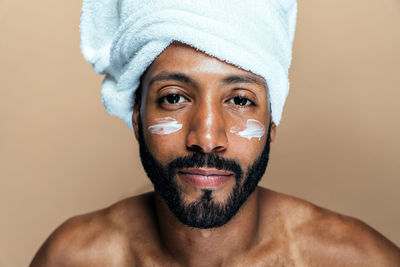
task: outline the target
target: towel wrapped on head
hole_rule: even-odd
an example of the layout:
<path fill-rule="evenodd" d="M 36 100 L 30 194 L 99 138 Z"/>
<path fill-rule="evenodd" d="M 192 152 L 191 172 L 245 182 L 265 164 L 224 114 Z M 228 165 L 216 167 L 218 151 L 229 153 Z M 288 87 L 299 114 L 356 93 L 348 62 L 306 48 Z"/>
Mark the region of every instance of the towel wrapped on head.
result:
<path fill-rule="evenodd" d="M 86 60 L 92 64 L 96 73 L 106 74 L 102 87 L 102 97 L 105 108 L 111 114 L 119 117 L 132 128 L 132 116 L 134 101 L 134 94 L 140 83 L 140 77 L 159 54 L 174 41 L 182 42 L 219 59 L 261 76 L 267 81 L 273 123 L 279 125 L 284 104 L 289 91 L 288 71 L 292 56 L 292 47 L 296 22 L 297 4 L 295 0 L 155 0 L 83 0 L 81 26 L 81 49 Z"/>

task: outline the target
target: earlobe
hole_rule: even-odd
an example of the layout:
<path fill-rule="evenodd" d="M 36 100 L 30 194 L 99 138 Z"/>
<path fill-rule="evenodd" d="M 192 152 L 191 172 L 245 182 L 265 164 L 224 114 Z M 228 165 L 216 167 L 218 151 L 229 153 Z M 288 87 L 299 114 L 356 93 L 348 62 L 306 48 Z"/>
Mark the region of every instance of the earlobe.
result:
<path fill-rule="evenodd" d="M 139 113 L 139 104 L 135 104 L 133 109 L 132 120 L 132 124 L 135 135 L 136 140 L 138 141 L 139 139 L 139 118 L 140 120 Z"/>
<path fill-rule="evenodd" d="M 271 141 L 269 142 L 273 143 L 275 139 L 276 135 L 276 126 L 274 122 L 271 123 L 270 137 Z"/>

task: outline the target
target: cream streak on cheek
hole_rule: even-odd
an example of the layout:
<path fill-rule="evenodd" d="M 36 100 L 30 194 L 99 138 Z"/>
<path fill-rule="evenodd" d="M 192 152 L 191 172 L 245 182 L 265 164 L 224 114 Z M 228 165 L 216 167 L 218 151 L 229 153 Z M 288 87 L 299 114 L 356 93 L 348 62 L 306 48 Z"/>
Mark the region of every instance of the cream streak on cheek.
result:
<path fill-rule="evenodd" d="M 164 135 L 170 134 L 174 133 L 178 131 L 182 128 L 182 124 L 179 124 L 174 118 L 168 117 L 164 117 L 166 118 L 161 118 L 154 120 L 158 123 L 156 124 L 148 127 L 149 132 L 153 134 Z"/>
<path fill-rule="evenodd" d="M 260 122 L 256 120 L 252 119 L 248 119 L 247 122 L 246 127 L 243 131 L 238 127 L 232 127 L 230 131 L 232 133 L 234 133 L 240 136 L 249 140 L 253 139 L 251 138 L 256 138 L 260 141 L 262 136 L 264 136 L 266 130 L 264 125 Z"/>

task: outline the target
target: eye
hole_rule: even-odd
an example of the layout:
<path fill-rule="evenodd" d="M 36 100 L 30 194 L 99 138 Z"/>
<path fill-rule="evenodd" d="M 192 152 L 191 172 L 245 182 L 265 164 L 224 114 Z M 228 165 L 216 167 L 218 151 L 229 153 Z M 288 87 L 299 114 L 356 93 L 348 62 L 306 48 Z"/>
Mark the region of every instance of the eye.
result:
<path fill-rule="evenodd" d="M 254 104 L 252 101 L 245 97 L 239 96 L 237 96 L 232 98 L 231 97 L 230 102 L 236 105 L 243 106 L 255 105 Z"/>
<path fill-rule="evenodd" d="M 178 94 L 169 94 L 165 96 L 160 98 L 160 103 L 175 104 L 177 104 L 182 103 L 186 101 L 186 98 Z"/>

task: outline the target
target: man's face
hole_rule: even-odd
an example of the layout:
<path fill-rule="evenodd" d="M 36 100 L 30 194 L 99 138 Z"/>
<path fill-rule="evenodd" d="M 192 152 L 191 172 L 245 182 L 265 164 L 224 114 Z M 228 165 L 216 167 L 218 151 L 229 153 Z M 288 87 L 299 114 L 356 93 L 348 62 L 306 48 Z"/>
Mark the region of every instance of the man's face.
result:
<path fill-rule="evenodd" d="M 185 45 L 173 44 L 166 49 L 152 64 L 143 76 L 141 106 L 135 105 L 133 120 L 136 136 L 140 144 L 140 152 L 143 165 L 157 192 L 164 200 L 170 209 L 181 222 L 194 227 L 208 228 L 221 226 L 231 219 L 256 187 L 267 166 L 269 149 L 269 136 L 274 137 L 275 127 L 270 121 L 267 92 L 265 82 L 261 77 L 218 60 Z"/>

